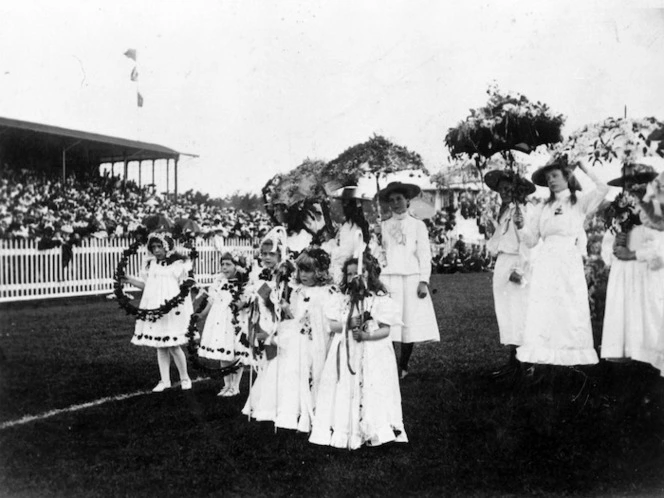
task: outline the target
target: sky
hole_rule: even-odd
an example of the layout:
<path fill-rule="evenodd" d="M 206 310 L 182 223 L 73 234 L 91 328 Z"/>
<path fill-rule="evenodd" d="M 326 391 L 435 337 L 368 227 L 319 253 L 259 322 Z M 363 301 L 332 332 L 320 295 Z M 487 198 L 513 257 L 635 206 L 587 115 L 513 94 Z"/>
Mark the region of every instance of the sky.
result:
<path fill-rule="evenodd" d="M 272 175 L 293 169 L 306 158 L 332 160 L 347 148 L 378 134 L 421 154 L 425 164 L 433 173 L 450 162 L 443 138 L 449 128 L 486 103 L 489 84 L 547 103 L 553 110 L 566 116 L 564 134 L 610 116 L 648 117 L 664 120 L 664 0 L 623 1 L 518 0 L 457 2 L 405 0 L 329 0 L 235 0 L 25 1 L 0 4 L 0 116 L 157 143 L 198 157 L 183 156 L 180 165 L 179 190 L 196 189 L 216 197 L 236 192 L 257 192 Z M 129 47 L 137 50 L 138 83 L 129 80 L 134 62 L 123 55 Z M 165 188 L 164 167 L 158 169 L 157 184 Z M 136 106 L 136 91 L 144 96 L 144 107 Z M 137 177 L 134 164 L 129 177 Z"/>

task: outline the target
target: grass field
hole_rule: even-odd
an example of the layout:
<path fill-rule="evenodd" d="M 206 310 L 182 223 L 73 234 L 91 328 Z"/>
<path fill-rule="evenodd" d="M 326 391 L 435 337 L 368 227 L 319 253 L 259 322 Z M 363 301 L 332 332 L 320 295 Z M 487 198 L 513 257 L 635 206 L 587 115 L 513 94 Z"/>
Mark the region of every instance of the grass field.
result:
<path fill-rule="evenodd" d="M 503 363 L 507 354 L 499 345 L 491 295 L 490 274 L 435 276 L 432 284 L 441 333 L 440 344 L 416 346 L 409 376 L 402 384 L 404 422 L 411 443 L 348 452 L 310 445 L 303 434 L 274 430 L 269 424 L 249 422 L 239 413 L 247 393 L 247 374 L 242 382 L 243 397 L 217 398 L 220 380 L 201 378 L 188 393 L 175 389 L 162 394 L 145 394 L 0 429 L 0 495 L 9 497 L 192 496 L 664 496 L 664 381 L 640 364 L 601 365 L 583 369 L 547 369 L 534 381 L 518 378 L 493 381 L 484 374 Z M 1 308 L 0 424 L 105 397 L 151 389 L 158 379 L 155 351 L 130 345 L 133 321 L 103 297 L 6 305 Z"/>

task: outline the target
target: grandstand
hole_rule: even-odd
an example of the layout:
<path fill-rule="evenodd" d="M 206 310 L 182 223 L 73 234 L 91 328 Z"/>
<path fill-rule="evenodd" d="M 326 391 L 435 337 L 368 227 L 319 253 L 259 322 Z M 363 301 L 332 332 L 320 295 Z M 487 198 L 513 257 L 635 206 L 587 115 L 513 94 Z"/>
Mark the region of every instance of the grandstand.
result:
<path fill-rule="evenodd" d="M 101 164 L 108 163 L 112 164 L 121 163 L 124 168 L 123 178 L 127 178 L 128 164 L 132 162 L 138 162 L 140 172 L 144 161 L 152 161 L 152 181 L 154 185 L 154 169 L 156 160 L 166 160 L 167 170 L 172 160 L 174 165 L 174 193 L 177 198 L 178 190 L 178 163 L 181 153 L 164 146 L 42 124 L 0 117 L 0 164 L 20 164 L 33 170 L 46 171 L 60 170 L 64 182 L 68 172 L 89 175 L 91 171 L 98 173 Z"/>

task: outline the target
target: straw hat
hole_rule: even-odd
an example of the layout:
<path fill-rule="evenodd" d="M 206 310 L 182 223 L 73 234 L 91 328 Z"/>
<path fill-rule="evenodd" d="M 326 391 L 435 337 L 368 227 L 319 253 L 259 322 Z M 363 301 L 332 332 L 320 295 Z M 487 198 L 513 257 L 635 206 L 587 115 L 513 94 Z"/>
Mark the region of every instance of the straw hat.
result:
<path fill-rule="evenodd" d="M 371 200 L 371 199 L 362 194 L 357 186 L 352 185 L 350 186 L 342 187 L 332 193 L 330 197 L 341 200 L 354 200 L 352 199 L 361 200 Z"/>
<path fill-rule="evenodd" d="M 391 182 L 377 194 L 382 201 L 387 201 L 390 194 L 394 192 L 398 192 L 403 193 L 406 198 L 410 200 L 419 195 L 421 191 L 420 187 L 414 184 L 398 182 Z"/>
<path fill-rule="evenodd" d="M 657 177 L 657 173 L 652 166 L 643 164 L 626 164 L 622 170 L 622 176 L 614 179 L 608 182 L 608 185 L 620 187 L 624 187 L 626 181 L 630 181 L 637 184 L 649 183 Z"/>
<path fill-rule="evenodd" d="M 532 176 L 532 182 L 536 185 L 548 187 L 548 184 L 546 180 L 546 173 L 554 169 L 558 169 L 563 171 L 567 171 L 569 174 L 568 182 L 570 190 L 575 190 L 579 191 L 583 189 L 580 184 L 573 174 L 573 170 L 577 167 L 577 164 L 568 162 L 567 156 L 564 155 L 560 156 L 554 156 L 543 166 L 537 169 Z"/>
<path fill-rule="evenodd" d="M 510 170 L 491 170 L 484 177 L 485 183 L 491 190 L 498 191 L 498 186 L 500 181 L 517 182 L 518 189 L 523 191 L 525 195 L 532 194 L 536 189 L 535 185 L 531 182 Z"/>

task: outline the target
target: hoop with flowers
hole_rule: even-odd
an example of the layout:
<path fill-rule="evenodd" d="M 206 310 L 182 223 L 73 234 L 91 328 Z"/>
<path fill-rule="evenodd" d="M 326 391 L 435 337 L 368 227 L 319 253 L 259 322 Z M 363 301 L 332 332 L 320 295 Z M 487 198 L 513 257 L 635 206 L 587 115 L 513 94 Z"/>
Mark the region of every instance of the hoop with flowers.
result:
<path fill-rule="evenodd" d="M 123 252 L 114 274 L 114 293 L 120 306 L 128 315 L 132 315 L 138 320 L 155 322 L 179 306 L 184 303 L 195 283 L 193 265 L 198 256 L 198 252 L 195 246 L 195 237 L 189 237 L 185 240 L 183 246 L 190 251 L 188 257 L 192 262 L 192 267 L 189 271 L 187 277 L 180 286 L 178 294 L 167 300 L 157 308 L 147 309 L 138 307 L 132 304 L 130 298 L 124 293 L 122 280 L 126 275 L 126 268 L 130 258 L 138 253 L 138 249 L 149 240 L 144 231 L 140 231 L 136 240 Z M 175 253 L 168 257 L 168 261 L 172 262 L 178 259 L 184 259 L 183 255 Z M 163 234 L 150 234 L 151 237 L 163 238 Z"/>

